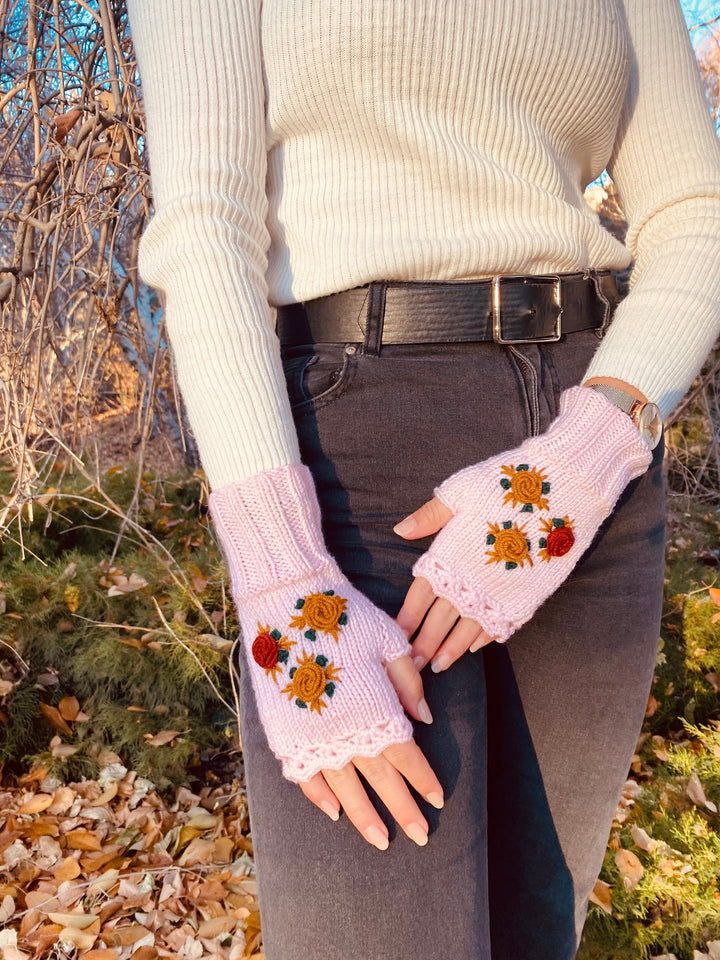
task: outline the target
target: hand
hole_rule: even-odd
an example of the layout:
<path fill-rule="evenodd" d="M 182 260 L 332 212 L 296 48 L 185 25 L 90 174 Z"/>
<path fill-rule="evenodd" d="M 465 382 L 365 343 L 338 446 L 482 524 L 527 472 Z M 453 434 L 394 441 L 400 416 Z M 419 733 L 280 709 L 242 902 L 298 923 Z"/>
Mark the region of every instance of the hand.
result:
<path fill-rule="evenodd" d="M 425 504 L 425 513 L 436 513 L 435 525 L 440 531 L 428 550 L 413 567 L 415 578 L 398 620 L 407 629 L 417 626 L 426 610 L 430 610 L 415 646 L 421 656 L 436 649 L 449 628 L 447 657 L 458 657 L 463 649 L 478 648 L 491 639 L 506 641 L 567 578 L 629 481 L 645 472 L 652 454 L 629 417 L 601 395 L 586 387 L 574 387 L 561 394 L 559 415 L 543 435 L 529 438 L 517 449 L 466 468 L 451 476 L 433 492 L 447 511 Z M 436 660 L 436 670 L 453 661 L 442 662 L 440 653 Z M 453 628 L 453 617 L 461 618 Z"/>
<path fill-rule="evenodd" d="M 495 638 L 487 634 L 477 621 L 461 616 L 450 601 L 436 595 L 428 580 L 423 577 L 416 577 L 410 587 L 402 607 L 397 616 L 397 622 L 410 638 L 422 626 L 412 645 L 412 658 L 417 668 L 421 669 L 430 660 L 433 672 L 439 672 L 447 668 L 468 650 L 475 652 Z M 407 539 L 417 539 L 437 533 L 453 516 L 452 511 L 437 497 L 432 498 L 394 528 L 395 532 Z"/>
<path fill-rule="evenodd" d="M 381 850 L 387 849 L 389 842 L 387 828 L 372 804 L 356 772 L 361 772 L 409 838 L 421 846 L 427 844 L 428 824 L 407 787 L 405 779 L 434 807 L 441 808 L 444 802 L 442 787 L 414 739 L 388 748 L 380 756 L 373 758 L 356 757 L 342 770 L 325 770 L 299 785 L 306 797 L 334 820 L 338 819 L 340 806 L 344 809 L 350 820 L 367 841 Z M 416 716 L 417 691 L 422 692 L 422 683 L 416 667 L 407 655 L 387 665 L 387 672 L 406 710 L 422 721 L 431 722 L 429 710 L 422 716 Z"/>
<path fill-rule="evenodd" d="M 402 629 L 351 585 L 327 551 L 320 534 L 320 515 L 311 474 L 300 464 L 270 470 L 212 491 L 208 505 L 229 567 L 244 640 L 241 648 L 253 687 L 263 729 L 286 778 L 304 785 L 312 801 L 347 804 L 354 823 L 365 833 L 370 826 L 385 830 L 361 787 L 355 769 L 369 773 L 371 783 L 416 841 L 428 828 L 400 775 L 404 774 L 419 791 L 442 798 L 441 786 L 412 740 L 412 727 L 403 710 L 403 702 L 415 718 L 430 720 L 419 675 L 409 659 L 409 645 Z M 400 702 L 385 667 L 402 693 Z"/>

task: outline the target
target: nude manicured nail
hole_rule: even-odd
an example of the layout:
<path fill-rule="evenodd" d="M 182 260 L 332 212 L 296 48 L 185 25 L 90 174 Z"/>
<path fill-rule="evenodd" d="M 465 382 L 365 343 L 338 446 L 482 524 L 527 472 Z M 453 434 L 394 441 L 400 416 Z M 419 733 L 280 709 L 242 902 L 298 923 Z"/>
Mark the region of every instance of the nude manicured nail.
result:
<path fill-rule="evenodd" d="M 484 644 L 484 638 L 480 637 L 481 638 L 476 639 L 470 647 L 469 652 L 473 653 L 480 649 Z"/>
<path fill-rule="evenodd" d="M 332 805 L 329 801 L 322 801 L 321 804 L 321 808 L 327 815 L 331 820 L 336 821 L 339 819 L 339 812 L 337 808 Z"/>
<path fill-rule="evenodd" d="M 431 668 L 433 672 L 438 673 L 445 669 L 450 663 L 450 658 L 447 654 L 442 654 L 431 662 Z"/>
<path fill-rule="evenodd" d="M 426 800 L 433 806 L 437 809 L 441 809 L 444 805 L 444 799 L 442 794 L 438 792 L 434 791 L 426 794 Z"/>
<path fill-rule="evenodd" d="M 418 823 L 411 823 L 405 827 L 405 831 L 408 837 L 419 846 L 425 846 L 428 841 L 428 835 L 426 830 Z"/>
<path fill-rule="evenodd" d="M 414 657 L 413 658 L 413 662 L 416 667 L 418 671 L 422 670 L 427 662 L 426 658 L 419 655 Z"/>
<path fill-rule="evenodd" d="M 424 698 L 419 701 L 417 709 L 420 718 L 424 723 L 429 724 L 433 722 L 433 717 L 426 701 Z"/>
<path fill-rule="evenodd" d="M 416 526 L 416 521 L 411 515 L 401 521 L 393 527 L 395 533 L 401 536 L 405 536 L 413 532 Z"/>
<path fill-rule="evenodd" d="M 377 826 L 370 826 L 365 831 L 365 837 L 370 843 L 380 850 L 386 850 L 389 846 L 389 840 Z"/>

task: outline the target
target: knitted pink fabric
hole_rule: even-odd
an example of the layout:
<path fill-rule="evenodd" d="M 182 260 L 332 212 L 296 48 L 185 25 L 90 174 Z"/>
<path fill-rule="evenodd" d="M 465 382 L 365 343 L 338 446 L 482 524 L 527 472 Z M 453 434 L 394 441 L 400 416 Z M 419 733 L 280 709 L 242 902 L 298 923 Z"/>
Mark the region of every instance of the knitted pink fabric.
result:
<path fill-rule="evenodd" d="M 506 641 L 565 580 L 612 509 L 626 484 L 646 471 L 653 455 L 628 416 L 602 395 L 586 387 L 573 387 L 561 394 L 559 414 L 545 434 L 527 439 L 519 448 L 458 471 L 433 491 L 455 514 L 435 538 L 428 551 L 414 564 L 413 574 L 428 579 L 436 595 L 447 598 L 463 616 L 476 620 L 490 636 Z"/>
<path fill-rule="evenodd" d="M 391 744 L 410 740 L 413 730 L 382 665 L 411 652 L 404 632 L 393 620 L 352 587 L 326 549 L 320 533 L 320 512 L 311 475 L 305 466 L 294 464 L 262 472 L 242 481 L 228 484 L 210 493 L 209 507 L 228 566 L 242 629 L 245 660 L 251 676 L 259 713 L 271 749 L 281 761 L 284 777 L 296 782 L 306 780 L 322 769 L 339 769 L 356 756 L 376 756 Z"/>

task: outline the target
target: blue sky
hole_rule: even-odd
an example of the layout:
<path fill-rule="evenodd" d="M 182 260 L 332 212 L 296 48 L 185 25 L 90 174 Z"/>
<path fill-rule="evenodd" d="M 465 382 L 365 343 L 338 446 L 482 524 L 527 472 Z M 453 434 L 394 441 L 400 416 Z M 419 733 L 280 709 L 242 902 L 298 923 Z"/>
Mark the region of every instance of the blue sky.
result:
<path fill-rule="evenodd" d="M 689 27 L 704 22 L 708 21 L 720 15 L 720 0 L 680 0 L 684 15 Z M 698 30 L 692 32 L 691 37 L 695 40 L 699 40 L 705 31 Z"/>

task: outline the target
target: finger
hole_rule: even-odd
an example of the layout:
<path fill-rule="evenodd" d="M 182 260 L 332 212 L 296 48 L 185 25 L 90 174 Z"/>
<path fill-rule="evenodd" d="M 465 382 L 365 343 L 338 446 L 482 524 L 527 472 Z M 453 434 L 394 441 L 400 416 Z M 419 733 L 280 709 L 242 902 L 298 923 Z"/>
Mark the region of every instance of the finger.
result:
<path fill-rule="evenodd" d="M 443 641 L 458 620 L 458 613 L 454 606 L 446 598 L 437 598 L 429 612 L 412 646 L 411 656 L 419 668 L 433 657 Z"/>
<path fill-rule="evenodd" d="M 435 600 L 435 595 L 428 580 L 422 577 L 416 577 L 409 588 L 402 606 L 396 618 L 397 622 L 409 638 L 413 635 Z"/>
<path fill-rule="evenodd" d="M 413 739 L 404 743 L 394 744 L 384 750 L 383 755 L 428 802 L 438 809 L 442 808 L 444 802 L 443 789 L 440 782 L 422 751 Z"/>
<path fill-rule="evenodd" d="M 388 830 L 369 799 L 352 762 L 339 770 L 323 770 L 322 773 L 329 787 L 342 806 L 348 818 L 370 844 L 381 850 L 387 849 L 389 845 Z"/>
<path fill-rule="evenodd" d="M 425 723 L 432 723 L 432 715 L 423 694 L 423 684 L 417 667 L 410 656 L 404 656 L 386 664 L 386 671 L 403 707 L 412 717 Z"/>
<path fill-rule="evenodd" d="M 488 643 L 492 639 L 487 636 L 477 622 L 468 618 L 461 618 L 455 625 L 437 651 L 431 662 L 431 669 L 437 673 L 447 668 L 468 650 L 472 649 L 478 639 Z"/>
<path fill-rule="evenodd" d="M 428 839 L 428 823 L 413 798 L 403 777 L 388 759 L 381 755 L 369 758 L 359 756 L 354 758 L 353 762 L 363 775 L 408 837 L 420 846 L 424 846 Z"/>
<path fill-rule="evenodd" d="M 500 640 L 500 637 L 496 636 L 490 636 L 483 630 L 478 637 L 469 648 L 469 652 L 474 653 L 489 643 Z"/>
<path fill-rule="evenodd" d="M 307 781 L 299 782 L 300 788 L 306 797 L 334 821 L 339 820 L 340 803 L 325 779 L 320 772 Z"/>
<path fill-rule="evenodd" d="M 395 533 L 406 539 L 416 539 L 435 533 L 443 527 L 453 515 L 452 511 L 436 497 L 433 497 L 410 515 L 398 523 L 393 529 Z"/>

